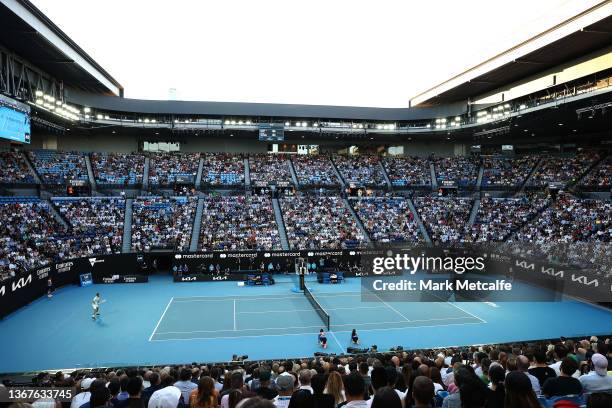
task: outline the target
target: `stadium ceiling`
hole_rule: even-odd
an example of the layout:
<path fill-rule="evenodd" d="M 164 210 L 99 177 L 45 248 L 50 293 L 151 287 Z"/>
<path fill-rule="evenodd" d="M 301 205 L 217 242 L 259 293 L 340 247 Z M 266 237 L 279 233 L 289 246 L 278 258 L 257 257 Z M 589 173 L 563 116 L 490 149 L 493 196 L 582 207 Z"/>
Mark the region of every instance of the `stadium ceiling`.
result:
<path fill-rule="evenodd" d="M 72 40 L 46 16 L 28 0 L 0 0 L 0 43 L 20 57 L 67 85 L 93 93 L 119 96 L 123 96 L 123 87 L 91 57 Z"/>
<path fill-rule="evenodd" d="M 462 101 L 485 94 L 510 84 L 603 48 L 612 44 L 612 0 L 603 1 L 589 9 L 497 55 L 458 75 L 411 98 L 410 107 L 437 105 Z"/>

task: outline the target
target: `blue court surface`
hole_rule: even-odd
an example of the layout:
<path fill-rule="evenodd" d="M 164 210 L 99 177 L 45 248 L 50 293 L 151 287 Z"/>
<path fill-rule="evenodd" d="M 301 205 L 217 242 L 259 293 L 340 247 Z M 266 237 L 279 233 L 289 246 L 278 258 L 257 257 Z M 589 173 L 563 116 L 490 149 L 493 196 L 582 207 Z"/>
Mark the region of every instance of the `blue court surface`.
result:
<path fill-rule="evenodd" d="M 291 277 L 279 277 L 276 285 L 268 287 L 238 287 L 236 282 L 173 283 L 170 277 L 153 276 L 147 284 L 96 285 L 85 288 L 70 286 L 59 289 L 51 300 L 43 297 L 0 321 L 0 372 L 5 372 L 82 367 L 187 363 L 195 361 L 228 361 L 233 354 L 247 354 L 252 359 L 303 357 L 322 350 L 317 343 L 316 335 L 324 324 L 304 295 L 291 292 L 294 282 Z M 405 348 L 419 348 L 515 341 L 563 336 L 577 336 L 612 333 L 612 312 L 576 301 L 483 303 L 451 302 L 387 302 L 377 299 L 362 303 L 359 277 L 338 285 L 308 284 L 321 306 L 331 315 L 331 330 L 328 335 L 329 344 L 326 353 L 340 353 L 350 346 L 350 331 L 357 328 L 363 346 L 377 345 L 380 351 L 400 344 Z M 96 322 L 91 319 L 91 299 L 98 290 L 106 301 L 101 308 L 102 318 Z"/>

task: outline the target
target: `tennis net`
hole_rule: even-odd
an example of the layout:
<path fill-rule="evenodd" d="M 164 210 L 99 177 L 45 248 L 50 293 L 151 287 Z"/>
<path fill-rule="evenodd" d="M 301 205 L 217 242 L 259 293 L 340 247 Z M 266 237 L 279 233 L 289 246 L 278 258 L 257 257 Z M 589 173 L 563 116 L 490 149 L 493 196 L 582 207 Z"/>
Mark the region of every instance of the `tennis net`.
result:
<path fill-rule="evenodd" d="M 320 317 L 325 325 L 326 328 L 329 332 L 330 328 L 330 316 L 322 307 L 319 303 L 313 296 L 309 289 L 306 287 L 304 287 L 304 294 L 311 304 L 312 306 Z"/>

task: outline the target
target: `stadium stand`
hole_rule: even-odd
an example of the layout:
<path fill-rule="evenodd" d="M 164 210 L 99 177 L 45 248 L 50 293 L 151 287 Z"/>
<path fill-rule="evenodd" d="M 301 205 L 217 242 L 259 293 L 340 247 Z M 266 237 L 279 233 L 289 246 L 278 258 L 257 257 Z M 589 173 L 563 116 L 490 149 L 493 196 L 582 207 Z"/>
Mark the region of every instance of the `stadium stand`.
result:
<path fill-rule="evenodd" d="M 167 186 L 173 185 L 177 183 L 186 184 L 194 184 L 199 165 L 200 153 L 159 153 L 151 155 L 151 162 L 149 172 L 149 181 L 150 185 Z"/>
<path fill-rule="evenodd" d="M 386 157 L 383 162 L 386 170 L 393 186 L 396 187 L 430 187 L 431 185 L 430 165 L 427 159 L 416 157 Z"/>
<path fill-rule="evenodd" d="M 21 153 L 10 151 L 0 152 L 0 183 L 12 184 L 15 183 L 22 183 L 31 184 L 36 182 L 28 167 Z"/>
<path fill-rule="evenodd" d="M 373 198 L 358 198 L 350 200 L 358 216 L 362 222 L 371 239 L 376 242 L 387 243 L 410 242 L 421 242 L 423 239 L 420 234 L 414 215 L 410 210 L 407 201 L 404 197 L 377 197 Z"/>
<path fill-rule="evenodd" d="M 339 185 L 339 181 L 336 176 L 331 162 L 328 156 L 320 155 L 313 156 L 305 155 L 299 155 L 291 158 L 298 178 L 298 182 L 302 185 L 309 186 L 322 186 L 326 187 Z"/>
<path fill-rule="evenodd" d="M 122 241 L 125 203 L 124 199 L 119 197 L 90 197 L 86 198 L 55 198 L 51 201 L 58 208 L 59 212 L 68 222 L 74 235 L 80 242 L 80 246 L 88 248 L 84 251 L 89 254 L 105 254 L 120 253 Z"/>
<path fill-rule="evenodd" d="M 142 184 L 144 167 L 144 156 L 140 154 L 99 153 L 91 153 L 91 161 L 93 168 L 95 178 L 97 185 L 109 185 L 132 186 Z"/>
<path fill-rule="evenodd" d="M 271 250 L 280 248 L 280 239 L 270 197 L 253 195 L 249 196 L 240 195 L 234 196 L 208 195 L 204 200 L 203 214 L 199 242 L 199 248 L 203 250 Z"/>
<path fill-rule="evenodd" d="M 255 184 L 260 183 L 287 182 L 291 182 L 291 176 L 288 161 L 288 157 L 284 155 L 260 154 L 255 155 L 250 155 L 249 158 L 250 173 L 251 183 Z"/>
<path fill-rule="evenodd" d="M 192 227 L 196 204 L 196 200 L 191 197 L 172 197 L 168 198 L 151 196 L 152 197 L 138 197 L 133 204 L 132 239 L 132 250 L 137 251 L 149 251 L 155 249 L 169 249 L 179 251 L 186 251 L 189 247 Z"/>
<path fill-rule="evenodd" d="M 519 158 L 508 158 L 500 156 L 483 157 L 483 170 L 482 188 L 488 188 L 511 187 L 519 187 L 524 183 L 535 167 L 538 161 L 538 157 L 533 155 L 529 155 Z"/>
<path fill-rule="evenodd" d="M 603 160 L 585 176 L 582 180 L 580 184 L 585 187 L 589 187 L 598 189 L 601 188 L 607 188 L 609 189 L 612 185 L 612 156 L 608 156 Z"/>
<path fill-rule="evenodd" d="M 415 197 L 414 202 L 416 208 L 431 238 L 434 243 L 444 243 L 463 242 L 468 224 L 468 220 L 473 203 L 472 199 L 453 197 L 438 197 L 428 196 L 426 197 Z"/>
<path fill-rule="evenodd" d="M 478 160 L 472 157 L 437 157 L 432 159 L 435 167 L 437 181 L 440 186 L 446 182 L 453 182 L 462 187 L 474 186 L 478 176 L 478 172 L 480 164 Z"/>
<path fill-rule="evenodd" d="M 334 196 L 313 196 L 302 194 L 295 196 L 287 196 L 280 199 L 287 234 L 291 248 L 296 249 L 327 248 L 331 249 L 344 248 L 354 248 L 361 245 L 364 239 L 349 211 L 340 197 Z"/>
<path fill-rule="evenodd" d="M 224 186 L 239 186 L 244 185 L 244 159 L 243 155 L 238 155 L 222 153 L 206 153 L 201 156 L 203 160 L 203 172 L 202 183 L 206 185 L 223 187 Z"/>
<path fill-rule="evenodd" d="M 551 158 L 544 158 L 540 166 L 530 179 L 528 183 L 529 186 L 545 187 L 552 183 L 559 183 L 563 185 L 576 182 L 589 168 L 598 158 L 597 153 L 587 152 L 581 152 L 571 157 Z"/>
<path fill-rule="evenodd" d="M 36 172 L 40 175 L 42 182 L 46 184 L 65 184 L 71 181 L 88 181 L 88 175 L 83 154 L 75 152 L 65 152 L 46 150 L 36 150 L 28 152 L 30 160 L 33 162 Z"/>
<path fill-rule="evenodd" d="M 359 156 L 348 156 L 338 155 L 333 157 L 333 160 L 341 175 L 347 183 L 351 184 L 352 183 L 359 185 L 384 187 L 385 181 L 380 164 L 380 157 L 367 155 Z"/>

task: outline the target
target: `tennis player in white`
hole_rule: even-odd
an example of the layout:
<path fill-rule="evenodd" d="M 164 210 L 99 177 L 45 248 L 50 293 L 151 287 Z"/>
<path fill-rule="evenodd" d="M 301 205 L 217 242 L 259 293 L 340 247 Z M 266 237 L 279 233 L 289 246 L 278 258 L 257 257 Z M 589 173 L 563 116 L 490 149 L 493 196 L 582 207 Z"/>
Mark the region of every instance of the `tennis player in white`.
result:
<path fill-rule="evenodd" d="M 91 304 L 93 309 L 92 320 L 96 320 L 100 315 L 100 304 L 105 302 L 105 300 L 102 300 L 99 293 L 96 293 L 95 297 L 93 299 Z"/>

